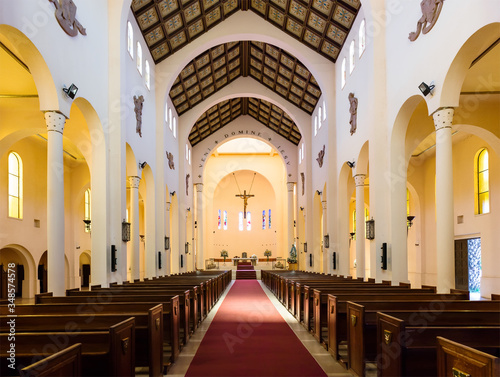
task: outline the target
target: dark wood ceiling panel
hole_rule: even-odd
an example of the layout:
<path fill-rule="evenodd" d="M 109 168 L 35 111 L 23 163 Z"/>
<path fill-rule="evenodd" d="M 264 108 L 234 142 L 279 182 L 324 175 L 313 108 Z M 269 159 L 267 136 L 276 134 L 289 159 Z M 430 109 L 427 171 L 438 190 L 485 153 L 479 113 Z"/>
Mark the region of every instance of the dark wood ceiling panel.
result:
<path fill-rule="evenodd" d="M 249 115 L 267 127 L 290 141 L 297 146 L 300 141 L 301 137 L 299 129 L 289 116 L 279 107 L 265 100 L 249 97 L 241 97 L 221 102 L 213 106 L 200 116 L 192 128 L 188 139 L 193 147 L 216 131 L 241 115 Z"/>
<path fill-rule="evenodd" d="M 250 10 L 328 59 L 335 62 L 348 34 L 361 5 L 360 0 L 132 0 L 131 8 L 155 62 L 159 63 L 195 39 L 239 10 Z"/>
<path fill-rule="evenodd" d="M 170 92 L 170 96 L 178 114 L 181 115 L 197 104 L 240 76 L 250 76 L 309 114 L 313 112 L 322 93 L 315 79 L 303 64 L 290 54 L 275 46 L 261 42 L 250 41 L 228 43 L 217 46 L 202 53 L 186 65 L 177 78 Z"/>

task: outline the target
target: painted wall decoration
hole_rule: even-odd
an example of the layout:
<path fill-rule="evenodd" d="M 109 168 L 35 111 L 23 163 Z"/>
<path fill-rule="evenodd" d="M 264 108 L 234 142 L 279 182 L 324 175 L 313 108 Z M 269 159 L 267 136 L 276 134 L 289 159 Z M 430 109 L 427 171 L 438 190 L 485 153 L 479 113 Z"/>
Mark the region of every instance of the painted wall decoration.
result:
<path fill-rule="evenodd" d="M 168 161 L 168 165 L 171 170 L 175 170 L 174 159 L 174 158 L 173 154 L 167 151 L 166 150 L 166 154 Z"/>
<path fill-rule="evenodd" d="M 322 167 L 323 163 L 323 161 L 325 153 L 325 146 L 324 144 L 322 149 L 318 154 L 318 158 L 316 159 L 318 162 L 320 168 Z"/>
<path fill-rule="evenodd" d="M 410 41 L 415 41 L 422 31 L 422 34 L 427 34 L 433 27 L 437 21 L 441 11 L 443 4 L 444 0 L 422 0 L 420 4 L 422 13 L 422 17 L 418 20 L 417 25 L 417 30 L 414 32 L 410 32 L 409 37 L 408 37 Z"/>
<path fill-rule="evenodd" d="M 350 125 L 351 123 L 350 134 L 352 135 L 356 132 L 357 126 L 357 114 L 358 100 L 354 95 L 354 93 L 349 93 L 348 97 L 350 105 L 349 111 L 350 113 Z"/>
<path fill-rule="evenodd" d="M 76 15 L 77 8 L 72 0 L 48 0 L 53 3 L 56 9 L 55 12 L 55 16 L 58 22 L 61 27 L 68 35 L 72 37 L 76 36 L 79 31 L 82 35 L 86 35 L 86 30 L 75 17 Z"/>
<path fill-rule="evenodd" d="M 134 101 L 134 109 L 136 116 L 136 122 L 137 120 L 136 127 L 136 134 L 137 132 L 141 138 L 142 136 L 142 113 L 144 98 L 141 94 L 139 97 L 135 96 L 133 97 Z"/>

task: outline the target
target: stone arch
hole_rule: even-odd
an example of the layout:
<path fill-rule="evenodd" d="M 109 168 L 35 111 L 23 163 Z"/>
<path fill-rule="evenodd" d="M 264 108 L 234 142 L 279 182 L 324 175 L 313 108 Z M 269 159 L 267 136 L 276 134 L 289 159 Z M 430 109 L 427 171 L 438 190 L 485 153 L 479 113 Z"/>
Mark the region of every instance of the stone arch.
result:
<path fill-rule="evenodd" d="M 4 246 L 0 250 L 5 255 L 9 251 L 15 255 L 19 260 L 24 267 L 24 279 L 25 283 L 22 288 L 22 298 L 32 298 L 36 294 L 36 290 L 37 272 L 34 259 L 31 253 L 26 248 L 21 245 L 17 244 L 9 244 Z M 7 269 L 7 264 L 9 261 L 0 258 L 1 261 L 4 265 L 4 269 Z"/>
<path fill-rule="evenodd" d="M 453 60 L 445 76 L 443 84 L 439 103 L 441 107 L 457 107 L 459 103 L 461 89 L 466 75 L 473 61 L 500 37 L 500 22 L 496 22 L 484 26 L 472 34 L 462 46 Z"/>

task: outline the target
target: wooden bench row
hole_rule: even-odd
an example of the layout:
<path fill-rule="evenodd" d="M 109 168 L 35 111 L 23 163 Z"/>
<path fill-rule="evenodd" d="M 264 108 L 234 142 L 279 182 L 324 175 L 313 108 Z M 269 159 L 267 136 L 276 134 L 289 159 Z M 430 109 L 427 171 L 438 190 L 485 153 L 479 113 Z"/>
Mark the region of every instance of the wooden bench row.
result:
<path fill-rule="evenodd" d="M 500 301 L 469 301 L 468 292 L 454 290 L 446 295 L 435 293 L 434 286 L 416 290 L 405 284 L 400 287 L 391 287 L 389 282 L 377 285 L 373 280 L 366 282 L 354 279 L 299 272 L 277 271 L 262 271 L 263 280 L 285 306 L 327 349 L 355 375 L 365 376 L 367 366 L 377 364 L 378 376 L 436 375 L 442 366 L 437 359 L 439 343 L 435 338 L 440 335 L 457 342 L 477 346 L 470 338 L 481 339 L 482 350 L 488 352 L 481 356 L 494 367 L 498 360 L 488 354 L 498 356 L 500 348 Z M 445 368 L 451 376 L 451 368 L 465 369 L 467 357 L 445 353 L 448 361 Z"/>

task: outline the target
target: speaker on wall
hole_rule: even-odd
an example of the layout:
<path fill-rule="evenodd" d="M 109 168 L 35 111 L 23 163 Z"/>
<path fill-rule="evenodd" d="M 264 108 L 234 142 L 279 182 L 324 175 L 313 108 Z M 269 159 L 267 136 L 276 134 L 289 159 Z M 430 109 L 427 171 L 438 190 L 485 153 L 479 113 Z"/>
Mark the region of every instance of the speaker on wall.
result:
<path fill-rule="evenodd" d="M 158 269 L 161 269 L 162 267 L 162 258 L 161 251 L 158 251 Z"/>
<path fill-rule="evenodd" d="M 337 252 L 333 252 L 333 257 L 332 255 L 333 261 L 333 269 L 336 270 L 337 268 L 336 253 Z"/>
<path fill-rule="evenodd" d="M 183 268 L 183 256 L 181 253 L 180 258 L 180 267 Z"/>
<path fill-rule="evenodd" d="M 310 267 L 314 266 L 313 265 L 313 256 L 314 255 L 310 254 L 310 259 L 309 257 L 310 261 Z"/>
<path fill-rule="evenodd" d="M 383 243 L 381 248 L 382 252 L 381 259 L 381 267 L 383 270 L 387 270 L 387 243 Z"/>
<path fill-rule="evenodd" d="M 111 245 L 111 271 L 114 272 L 117 270 L 117 262 L 116 251 L 116 247 L 115 245 Z"/>

